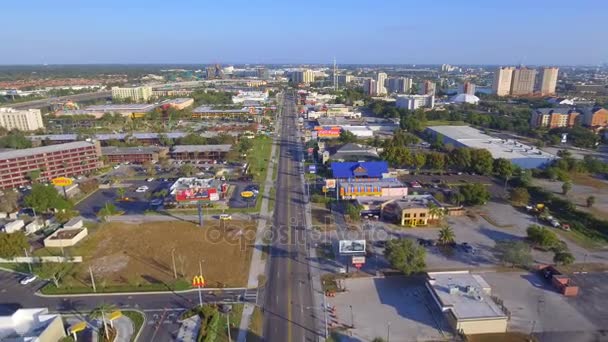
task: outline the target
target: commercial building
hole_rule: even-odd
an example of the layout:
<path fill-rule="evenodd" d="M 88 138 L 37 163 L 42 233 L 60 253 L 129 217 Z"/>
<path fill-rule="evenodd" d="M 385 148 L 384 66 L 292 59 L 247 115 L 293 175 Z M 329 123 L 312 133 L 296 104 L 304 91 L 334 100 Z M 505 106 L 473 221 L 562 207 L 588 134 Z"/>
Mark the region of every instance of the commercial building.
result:
<path fill-rule="evenodd" d="M 559 68 L 555 67 L 546 67 L 542 69 L 539 87 L 539 91 L 542 96 L 550 96 L 556 94 L 556 88 L 558 77 Z"/>
<path fill-rule="evenodd" d="M 296 84 L 302 84 L 300 83 L 309 84 L 313 82 L 314 82 L 315 76 L 314 78 L 314 73 L 312 70 L 306 69 L 304 70 L 298 71 L 294 71 L 292 74 L 292 82 Z"/>
<path fill-rule="evenodd" d="M 356 162 L 364 160 L 367 161 L 372 161 L 379 160 L 380 158 L 376 148 L 374 147 L 353 143 L 347 143 L 335 151 L 335 153 L 331 154 L 331 159 L 337 161 L 356 161 Z"/>
<path fill-rule="evenodd" d="M 128 162 L 133 163 L 158 162 L 159 158 L 167 157 L 168 152 L 168 148 L 152 146 L 128 147 L 121 147 L 110 146 L 106 147 L 102 147 L 101 150 L 102 156 L 110 163 L 121 163 Z"/>
<path fill-rule="evenodd" d="M 44 129 L 44 124 L 42 118 L 40 109 L 17 110 L 12 108 L 0 108 L 0 127 L 4 128 L 7 130 L 11 130 L 15 129 L 23 131 L 34 131 L 40 129 Z"/>
<path fill-rule="evenodd" d="M 450 272 L 428 272 L 426 286 L 439 309 L 444 313 L 447 320 L 454 330 L 469 335 L 477 334 L 504 333 L 507 329 L 508 316 L 505 312 L 491 297 L 491 288 L 481 275 L 472 274 L 467 271 L 454 271 Z"/>
<path fill-rule="evenodd" d="M 270 77 L 268 69 L 264 67 L 259 67 L 261 68 L 257 68 L 256 73 L 257 71 L 257 77 L 263 80 L 268 80 Z"/>
<path fill-rule="evenodd" d="M 212 162 L 223 161 L 231 148 L 231 145 L 227 144 L 221 145 L 177 145 L 172 148 L 170 154 L 172 159 L 184 161 L 203 161 Z"/>
<path fill-rule="evenodd" d="M 388 221 L 392 221 L 403 226 L 415 227 L 420 226 L 427 226 L 430 215 L 428 205 L 426 205 L 420 201 L 400 200 L 395 200 L 383 206 L 382 212 L 382 218 Z"/>
<path fill-rule="evenodd" d="M 544 166 L 557 158 L 556 156 L 542 151 L 533 146 L 526 145 L 515 140 L 495 138 L 483 133 L 476 129 L 469 126 L 430 126 L 425 130 L 429 135 L 435 137 L 439 136 L 443 141 L 444 144 L 450 144 L 456 147 L 465 147 L 481 149 L 487 149 L 492 155 L 494 159 L 503 158 L 508 160 L 523 169 L 539 168 Z"/>
<path fill-rule="evenodd" d="M 530 123 L 531 127 L 536 128 L 540 127 L 549 129 L 561 127 L 573 127 L 580 114 L 580 112 L 574 109 L 568 108 L 540 108 L 533 111 Z"/>
<path fill-rule="evenodd" d="M 139 118 L 145 116 L 149 112 L 155 109 L 159 105 L 155 104 L 107 104 L 103 105 L 94 105 L 86 107 L 81 111 L 77 111 L 82 114 L 91 115 L 95 116 L 96 118 L 100 118 L 106 113 L 117 113 L 128 117 L 135 118 Z M 68 113 L 67 111 L 64 111 L 64 115 Z"/>
<path fill-rule="evenodd" d="M 521 96 L 530 95 L 534 93 L 534 89 L 537 70 L 524 67 L 520 67 L 513 70 L 512 82 L 510 95 L 517 96 Z"/>
<path fill-rule="evenodd" d="M 376 82 L 376 88 L 377 86 L 376 94 L 379 95 L 385 95 L 387 94 L 387 90 L 385 84 L 385 82 L 387 78 L 387 74 L 383 72 L 379 72 L 377 73 Z"/>
<path fill-rule="evenodd" d="M 267 102 L 269 97 L 268 91 L 239 91 L 238 94 L 232 97 L 232 102 L 236 104 L 240 104 L 246 102 L 254 102 L 259 104 Z"/>
<path fill-rule="evenodd" d="M 473 83 L 469 81 L 465 81 L 462 85 L 460 91 L 461 89 L 460 93 L 470 95 L 475 95 L 476 89 L 476 85 Z"/>
<path fill-rule="evenodd" d="M 436 92 L 436 85 L 434 82 L 427 80 L 423 81 L 419 85 L 418 91 L 419 95 L 430 95 L 434 96 Z"/>
<path fill-rule="evenodd" d="M 152 96 L 152 87 L 146 86 L 142 86 L 140 87 L 129 87 L 125 88 L 121 87 L 112 87 L 111 92 L 112 90 L 112 98 L 115 99 L 128 100 L 136 102 L 147 102 Z"/>
<path fill-rule="evenodd" d="M 20 308 L 10 315 L 0 316 L 0 340 L 7 342 L 55 342 L 59 341 L 66 336 L 63 325 L 61 314 L 50 314 L 47 308 L 27 308 L 29 309 Z"/>
<path fill-rule="evenodd" d="M 225 196 L 228 186 L 224 181 L 221 181 L 214 178 L 205 179 L 192 177 L 190 178 L 180 178 L 169 188 L 169 192 L 172 197 L 174 197 L 176 202 L 182 205 L 188 205 L 195 204 L 199 201 L 217 201 Z"/>
<path fill-rule="evenodd" d="M 412 78 L 407 78 L 401 77 L 399 78 L 388 78 L 386 82 L 387 86 L 387 92 L 392 94 L 395 93 L 401 94 L 405 94 L 409 93 L 412 87 Z"/>
<path fill-rule="evenodd" d="M 593 107 L 580 108 L 583 117 L 583 121 L 584 125 L 593 128 L 600 128 L 608 126 L 608 110 L 598 106 Z"/>
<path fill-rule="evenodd" d="M 398 95 L 396 99 L 396 107 L 410 110 L 414 110 L 422 107 L 427 108 L 433 108 L 435 104 L 435 99 L 434 95 Z"/>
<path fill-rule="evenodd" d="M 173 99 L 170 99 L 163 102 L 163 105 L 169 105 L 169 106 L 178 110 L 182 110 L 193 105 L 194 103 L 194 99 L 190 98 L 177 98 Z"/>
<path fill-rule="evenodd" d="M 86 227 L 74 228 L 68 228 L 64 227 L 64 228 L 56 230 L 56 231 L 44 239 L 44 247 L 50 247 L 57 248 L 70 247 L 74 246 L 88 235 L 88 230 Z"/>
<path fill-rule="evenodd" d="M 258 115 L 258 111 L 253 107 L 234 108 L 230 109 L 224 109 L 211 107 L 207 105 L 202 105 L 192 110 L 192 118 L 250 118 L 254 117 Z"/>
<path fill-rule="evenodd" d="M 512 67 L 501 67 L 496 70 L 494 75 L 493 86 L 492 88 L 494 93 L 499 96 L 507 96 L 511 94 L 511 86 L 514 68 Z"/>
<path fill-rule="evenodd" d="M 369 78 L 364 80 L 363 86 L 364 92 L 366 95 L 373 96 L 377 95 L 377 91 L 378 89 L 376 80 Z"/>
<path fill-rule="evenodd" d="M 0 189 L 13 188 L 31 183 L 30 176 L 32 172 L 40 172 L 38 181 L 45 182 L 60 176 L 69 177 L 90 173 L 97 169 L 100 163 L 101 149 L 98 142 L 91 142 L 82 141 L 69 143 L 25 149 L 0 152 L 0 173 L 2 176 L 0 179 Z"/>
<path fill-rule="evenodd" d="M 379 179 L 383 178 L 383 175 L 388 173 L 388 163 L 385 161 L 373 161 L 371 162 L 332 162 L 330 166 L 333 174 L 333 178 L 345 180 L 356 179 Z"/>
<path fill-rule="evenodd" d="M 408 195 L 408 188 L 403 183 L 396 179 L 392 178 L 375 179 L 365 178 L 352 178 L 354 179 L 340 180 L 338 181 L 339 195 L 341 199 L 355 199 L 359 197 L 402 197 Z"/>

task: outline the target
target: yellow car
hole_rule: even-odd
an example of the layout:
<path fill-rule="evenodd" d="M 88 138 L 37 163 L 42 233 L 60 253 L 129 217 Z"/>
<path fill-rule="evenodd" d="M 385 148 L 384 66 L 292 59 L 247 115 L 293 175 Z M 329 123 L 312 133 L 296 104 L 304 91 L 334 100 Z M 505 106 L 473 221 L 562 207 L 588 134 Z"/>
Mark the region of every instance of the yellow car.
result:
<path fill-rule="evenodd" d="M 254 193 L 251 191 L 244 191 L 240 193 L 241 197 L 246 198 L 250 198 L 254 196 Z"/>

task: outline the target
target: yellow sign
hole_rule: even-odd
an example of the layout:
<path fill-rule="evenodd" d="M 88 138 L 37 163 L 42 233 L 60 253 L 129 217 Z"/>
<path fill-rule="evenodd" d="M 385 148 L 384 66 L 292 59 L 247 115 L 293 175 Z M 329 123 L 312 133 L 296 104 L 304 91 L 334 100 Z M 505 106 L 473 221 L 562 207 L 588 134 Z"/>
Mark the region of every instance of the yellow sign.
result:
<path fill-rule="evenodd" d="M 322 192 L 324 192 L 324 193 L 328 191 L 327 187 L 325 186 L 322 187 Z"/>
<path fill-rule="evenodd" d="M 68 186 L 72 185 L 73 181 L 71 178 L 63 177 L 59 177 L 51 180 L 51 183 L 56 186 Z"/>
<path fill-rule="evenodd" d="M 108 316 L 111 321 L 112 319 L 112 321 L 119 318 L 123 316 L 122 312 L 120 311 L 114 311 Z"/>
<path fill-rule="evenodd" d="M 254 196 L 254 193 L 251 191 L 244 191 L 240 193 L 243 198 L 250 198 Z"/>
<path fill-rule="evenodd" d="M 192 286 L 195 287 L 205 287 L 205 280 L 203 276 L 201 275 L 197 276 L 194 276 L 192 282 Z"/>
<path fill-rule="evenodd" d="M 82 321 L 75 324 L 68 328 L 68 330 L 70 334 L 74 334 L 79 332 L 85 330 L 87 326 L 87 323 L 83 321 Z"/>

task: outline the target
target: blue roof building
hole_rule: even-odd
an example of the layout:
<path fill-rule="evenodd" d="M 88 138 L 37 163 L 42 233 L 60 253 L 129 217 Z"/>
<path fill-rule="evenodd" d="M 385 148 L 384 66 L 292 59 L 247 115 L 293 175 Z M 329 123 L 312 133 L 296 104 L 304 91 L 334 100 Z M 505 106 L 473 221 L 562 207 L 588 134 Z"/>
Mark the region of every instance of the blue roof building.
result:
<path fill-rule="evenodd" d="M 385 161 L 372 161 L 368 162 L 332 162 L 331 166 L 333 177 L 339 179 L 366 178 L 375 178 L 380 179 L 384 173 L 388 173 L 388 163 Z"/>

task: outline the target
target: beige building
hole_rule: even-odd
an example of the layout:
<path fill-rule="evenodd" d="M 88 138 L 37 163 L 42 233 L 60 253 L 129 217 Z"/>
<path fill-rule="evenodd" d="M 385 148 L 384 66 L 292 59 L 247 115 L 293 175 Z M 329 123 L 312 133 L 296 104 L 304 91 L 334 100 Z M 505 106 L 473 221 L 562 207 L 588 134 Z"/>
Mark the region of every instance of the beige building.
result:
<path fill-rule="evenodd" d="M 118 87 L 112 87 L 111 92 L 112 90 L 112 99 L 129 99 L 135 102 L 147 102 L 152 96 L 152 88 L 147 86 L 142 86 L 140 87 L 130 87 L 126 88 Z"/>
<path fill-rule="evenodd" d="M 294 71 L 292 75 L 292 82 L 296 84 L 305 83 L 309 84 L 313 82 L 314 82 L 315 76 L 314 78 L 314 73 L 313 71 L 309 69 L 305 69 L 305 70 L 298 71 Z"/>
<path fill-rule="evenodd" d="M 511 88 L 511 96 L 521 96 L 530 95 L 534 93 L 534 88 L 536 77 L 537 70 L 524 67 L 519 67 L 514 70 L 513 73 Z"/>
<path fill-rule="evenodd" d="M 383 72 L 379 72 L 377 75 L 376 82 L 376 88 L 377 86 L 376 94 L 379 95 L 385 95 L 387 94 L 387 90 L 385 84 L 387 78 L 387 74 Z"/>
<path fill-rule="evenodd" d="M 555 67 L 546 67 L 542 69 L 539 91 L 541 95 L 546 96 L 554 95 L 556 92 L 556 88 L 558 77 L 559 68 Z"/>
<path fill-rule="evenodd" d="M 491 297 L 491 288 L 481 275 L 468 273 L 470 271 L 451 271 L 449 272 L 429 272 L 426 285 L 435 303 L 444 314 L 449 324 L 457 331 L 467 335 L 497 333 L 505 333 L 507 329 L 508 317 L 505 309 L 497 304 Z"/>
<path fill-rule="evenodd" d="M 11 108 L 0 108 L 0 126 L 8 130 L 16 129 L 23 131 L 34 131 L 40 129 L 44 129 L 44 124 L 42 118 L 41 111 L 37 109 L 18 110 Z"/>
<path fill-rule="evenodd" d="M 512 79 L 513 75 L 514 67 L 501 67 L 496 70 L 494 77 L 493 86 L 493 91 L 496 95 L 501 96 L 506 96 L 510 95 Z"/>

